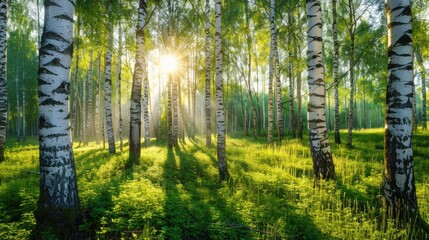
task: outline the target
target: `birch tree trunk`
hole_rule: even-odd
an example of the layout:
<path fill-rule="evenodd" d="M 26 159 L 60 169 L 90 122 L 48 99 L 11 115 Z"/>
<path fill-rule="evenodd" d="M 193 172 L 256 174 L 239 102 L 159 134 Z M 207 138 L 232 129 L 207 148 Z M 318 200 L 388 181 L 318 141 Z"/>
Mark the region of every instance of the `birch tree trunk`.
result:
<path fill-rule="evenodd" d="M 417 114 L 416 97 L 416 93 L 415 82 L 413 81 L 414 83 L 412 91 L 413 91 L 412 106 L 412 130 L 415 131 L 417 130 L 418 123 L 417 120 Z M 415 74 L 413 70 L 413 80 L 416 75 Z"/>
<path fill-rule="evenodd" d="M 122 125 L 122 118 L 121 89 L 121 85 L 122 77 L 121 79 L 122 59 L 122 32 L 121 23 L 119 23 L 119 31 L 118 29 L 119 34 L 118 39 L 119 37 L 118 44 L 118 57 L 117 62 L 116 79 L 117 97 L 117 101 L 118 111 L 119 123 L 118 125 L 120 144 L 120 152 L 124 151 L 123 150 L 123 146 Z"/>
<path fill-rule="evenodd" d="M 196 101 L 197 83 L 197 74 L 196 69 L 194 72 L 193 84 L 192 89 L 192 115 L 191 113 L 192 117 L 191 138 L 194 139 L 195 139 L 195 134 L 197 130 L 196 123 Z M 197 68 L 196 64 L 193 65 L 195 65 L 194 67 L 195 69 Z"/>
<path fill-rule="evenodd" d="M 422 95 L 422 129 L 425 130 L 427 129 L 427 114 L 426 107 L 427 109 L 426 98 L 426 74 L 425 69 L 423 64 L 423 60 L 419 51 L 420 50 L 416 50 L 415 53 L 418 65 L 419 65 L 421 73 Z"/>
<path fill-rule="evenodd" d="M 178 77 L 175 76 L 170 73 L 172 76 L 172 137 L 173 145 L 174 147 L 178 147 L 178 126 L 179 122 L 178 109 Z"/>
<path fill-rule="evenodd" d="M 293 138 L 297 137 L 295 135 L 295 122 L 294 95 L 294 80 L 293 71 L 292 54 L 289 54 L 289 105 L 289 113 L 290 117 L 289 118 L 289 128 L 291 133 L 291 137 Z M 293 26 L 292 17 L 292 13 L 288 13 L 288 18 L 289 26 L 291 27 Z M 289 37 L 289 42 L 292 43 L 294 42 L 292 38 L 293 37 Z M 289 53 L 293 53 L 293 50 L 290 46 L 290 50 Z"/>
<path fill-rule="evenodd" d="M 183 116 L 183 109 L 182 94 L 182 90 L 181 88 L 182 84 L 179 78 L 178 80 L 178 118 L 179 132 L 178 136 L 181 142 L 184 142 L 184 136 L 185 122 Z"/>
<path fill-rule="evenodd" d="M 74 0 L 58 0 L 54 2 L 45 1 L 45 21 L 39 57 L 38 85 L 39 97 L 39 110 L 40 114 L 39 123 L 40 178 L 40 192 L 37 210 L 35 214 L 36 220 L 35 238 L 40 238 L 47 233 L 59 239 L 65 238 L 72 239 L 77 238 L 77 223 L 79 208 L 78 192 L 71 139 L 69 111 L 69 87 L 70 68 L 72 60 L 73 44 L 73 32 Z"/>
<path fill-rule="evenodd" d="M 249 100 L 251 104 L 252 125 L 253 129 L 253 135 L 254 139 L 257 139 L 258 133 L 257 119 L 257 115 L 254 97 L 253 98 L 252 85 L 252 77 L 251 79 L 252 73 L 252 38 L 250 30 L 251 27 L 250 24 L 249 0 L 245 0 L 245 8 L 246 26 L 247 54 L 248 52 L 247 59 L 247 85 L 249 97 Z M 249 127 L 250 129 L 250 125 L 249 123 Z"/>
<path fill-rule="evenodd" d="M 387 211 L 395 220 L 399 220 L 398 225 L 412 221 L 418 210 L 415 185 L 413 153 L 412 144 L 412 128 L 411 124 L 412 120 L 413 74 L 411 10 L 410 0 L 398 1 L 400 0 L 387 0 L 386 9 L 388 29 L 388 81 L 386 97 L 385 136 L 384 172 L 383 177 L 384 184 L 383 190 Z"/>
<path fill-rule="evenodd" d="M 98 66 L 97 73 L 98 71 L 97 77 L 95 95 L 96 93 L 95 100 L 95 133 L 96 143 L 98 146 L 100 139 L 100 116 L 99 112 L 100 100 L 100 89 L 101 69 L 101 54 L 102 53 L 98 52 L 98 58 L 97 56 L 98 62 Z"/>
<path fill-rule="evenodd" d="M 307 18 L 307 39 L 308 49 L 307 53 L 308 61 L 308 80 L 309 92 L 308 115 L 308 120 L 310 147 L 312 155 L 315 180 L 315 184 L 320 179 L 335 179 L 335 172 L 327 131 L 325 113 L 325 91 L 324 74 L 322 48 L 322 15 L 320 1 L 318 0 L 306 0 Z"/>
<path fill-rule="evenodd" d="M 348 139 L 347 144 L 350 148 L 352 145 L 352 134 L 354 118 L 355 99 L 354 95 L 356 90 L 355 83 L 354 68 L 355 62 L 354 56 L 355 46 L 355 33 L 356 29 L 355 12 L 355 8 L 353 5 L 353 1 L 349 0 L 349 24 L 348 29 L 349 27 L 350 43 L 350 53 L 349 66 L 350 88 L 350 93 L 348 119 L 347 124 L 348 122 Z"/>
<path fill-rule="evenodd" d="M 206 79 L 205 88 L 205 118 L 206 126 L 205 124 L 206 142 L 206 146 L 209 147 L 211 146 L 211 80 L 210 76 L 211 68 L 211 57 L 210 55 L 211 49 L 210 20 L 210 9 L 209 0 L 206 0 L 206 13 L 205 34 L 206 32 L 205 47 L 206 66 L 205 81 Z"/>
<path fill-rule="evenodd" d="M 290 114 L 289 123 L 289 128 L 291 133 L 291 137 L 293 138 L 297 137 L 295 135 L 295 121 L 294 98 L 294 87 L 293 70 L 293 66 L 291 61 L 290 60 L 289 67 L 289 116 Z"/>
<path fill-rule="evenodd" d="M 157 129 L 158 129 L 157 134 L 157 141 L 161 140 L 162 138 L 161 118 L 162 110 L 162 106 L 161 102 L 162 96 L 162 92 L 163 86 L 161 80 L 162 79 L 161 74 L 161 70 L 159 67 L 158 78 L 159 84 L 158 91 L 159 99 L 158 103 L 159 109 L 158 107 Z"/>
<path fill-rule="evenodd" d="M 332 0 L 332 24 L 333 38 L 334 52 L 333 61 L 334 59 L 333 65 L 333 69 L 334 91 L 334 133 L 335 143 L 337 144 L 341 144 L 340 133 L 339 134 L 340 125 L 339 102 L 339 96 L 338 85 L 339 81 L 338 76 L 338 62 L 339 56 L 337 32 L 337 10 L 336 12 L 337 4 L 337 0 Z"/>
<path fill-rule="evenodd" d="M 289 128 L 291 133 L 291 137 L 293 138 L 297 137 L 295 135 L 295 119 L 294 98 L 294 82 L 293 69 L 292 54 L 289 54 L 289 105 L 289 116 L 290 114 L 289 121 Z M 292 27 L 293 25 L 292 18 L 292 14 L 294 13 L 290 13 L 289 12 L 288 17 L 289 26 Z M 294 43 L 293 39 L 294 38 L 290 37 L 288 39 L 290 43 Z M 293 53 L 293 50 L 291 46 L 290 49 L 289 53 Z"/>
<path fill-rule="evenodd" d="M 301 71 L 301 64 L 299 61 L 300 58 L 301 60 L 301 51 L 300 44 L 297 44 L 297 50 L 298 58 L 297 56 L 298 61 L 297 66 L 297 87 L 296 85 L 297 91 L 297 135 L 299 139 L 302 139 L 303 137 L 302 110 L 302 97 L 301 90 L 302 86 Z"/>
<path fill-rule="evenodd" d="M 284 134 L 284 120 L 283 113 L 282 92 L 282 86 L 280 73 L 279 58 L 277 39 L 277 37 L 275 34 L 275 39 L 274 52 L 275 56 L 274 57 L 275 74 L 274 74 L 276 82 L 276 97 L 277 123 L 278 139 L 280 143 L 283 140 Z"/>
<path fill-rule="evenodd" d="M 87 136 L 86 132 L 87 132 L 86 126 L 87 116 L 86 107 L 87 103 L 86 96 L 87 91 L 86 90 L 86 82 L 85 76 L 82 80 L 82 104 L 81 108 L 82 110 L 81 123 L 82 121 L 81 127 L 82 131 L 83 145 L 86 146 L 87 146 L 88 141 L 87 140 Z M 89 78 L 89 70 L 88 73 L 87 77 Z"/>
<path fill-rule="evenodd" d="M 270 31 L 271 35 L 270 42 L 270 55 L 269 72 L 268 95 L 268 125 L 267 144 L 272 144 L 273 142 L 273 138 L 272 134 L 273 130 L 273 83 L 275 72 L 275 59 L 274 61 L 275 55 L 275 49 L 274 51 L 275 46 L 276 30 L 274 21 L 275 9 L 274 10 L 275 4 L 275 0 L 271 0 L 270 15 Z"/>
<path fill-rule="evenodd" d="M 4 155 L 6 138 L 7 136 L 7 128 L 8 110 L 7 87 L 7 0 L 1 0 L 0 3 L 0 162 L 4 161 L 5 159 Z"/>
<path fill-rule="evenodd" d="M 142 101 L 144 125 L 144 131 L 145 147 L 149 147 L 150 145 L 150 128 L 149 107 L 149 97 L 150 99 L 149 92 L 149 84 L 147 68 L 147 63 L 145 57 L 144 59 L 144 70 L 145 68 L 143 75 L 143 96 Z"/>
<path fill-rule="evenodd" d="M 93 114 L 92 103 L 93 105 L 92 98 L 93 100 L 92 91 L 93 71 L 93 51 L 91 48 L 90 53 L 90 60 L 88 72 L 88 93 L 87 112 L 87 121 L 86 119 L 87 126 L 86 124 L 87 132 L 87 140 L 86 145 L 87 145 L 93 133 L 93 128 L 92 130 L 93 124 Z"/>
<path fill-rule="evenodd" d="M 105 57 L 105 93 L 104 97 L 105 117 L 105 123 L 109 148 L 109 153 L 113 154 L 116 153 L 115 141 L 114 134 L 112 114 L 112 81 L 111 77 L 112 59 L 113 37 L 113 31 L 109 31 L 108 40 L 108 46 L 107 51 Z M 112 6 L 109 6 L 109 15 L 111 15 L 111 11 Z M 110 26 L 112 27 L 112 22 L 110 22 Z M 111 19 L 108 21 L 112 21 Z"/>
<path fill-rule="evenodd" d="M 18 73 L 16 73 L 15 83 L 16 85 L 16 91 L 15 89 L 16 95 L 16 108 L 17 116 L 16 123 L 17 138 L 17 142 L 20 142 L 21 130 L 21 111 L 20 106 L 19 89 L 19 80 Z"/>
<path fill-rule="evenodd" d="M 74 138 L 72 137 L 77 137 L 79 131 L 78 128 L 78 123 L 77 118 L 78 112 L 77 114 L 78 109 L 77 104 L 78 106 L 78 99 L 79 97 L 78 92 L 78 88 L 79 64 L 79 41 L 76 41 L 76 43 L 74 51 L 78 53 L 76 55 L 75 57 L 76 61 L 75 72 L 73 82 L 73 99 L 72 106 L 71 125 L 72 139 Z M 80 23 L 79 19 L 75 22 L 77 22 L 76 34 L 76 38 L 79 39 L 80 35 Z"/>
<path fill-rule="evenodd" d="M 146 23 L 146 11 L 147 7 L 146 0 L 140 0 L 139 4 L 138 13 L 138 20 L 136 32 L 136 40 L 137 46 L 135 66 L 131 95 L 130 120 L 130 148 L 129 146 L 130 154 L 130 158 L 136 160 L 140 160 L 141 140 L 141 94 L 142 96 L 141 90 L 144 67 L 144 27 Z"/>
<path fill-rule="evenodd" d="M 23 141 L 25 144 L 26 140 L 26 108 L 26 101 L 25 86 L 22 92 L 22 110 L 22 133 Z M 24 76 L 23 81 L 25 78 L 25 70 L 24 72 Z"/>
<path fill-rule="evenodd" d="M 167 93 L 167 123 L 168 143 L 168 148 L 172 148 L 174 143 L 173 134 L 173 121 L 172 102 L 172 77 L 171 73 L 168 74 Z"/>
<path fill-rule="evenodd" d="M 222 47 L 221 14 L 222 5 L 221 4 L 221 0 L 215 0 L 215 44 L 216 74 L 216 111 L 217 133 L 217 149 L 218 167 L 221 181 L 228 179 L 229 175 L 227 167 L 226 152 L 226 137 L 225 118 L 223 92 L 223 79 L 222 75 L 223 69 L 223 54 Z"/>

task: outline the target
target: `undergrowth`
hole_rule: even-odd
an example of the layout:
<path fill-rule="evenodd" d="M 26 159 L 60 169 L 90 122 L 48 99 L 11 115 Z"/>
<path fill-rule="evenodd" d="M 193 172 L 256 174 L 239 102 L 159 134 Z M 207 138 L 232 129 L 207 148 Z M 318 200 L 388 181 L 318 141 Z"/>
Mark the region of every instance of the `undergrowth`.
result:
<path fill-rule="evenodd" d="M 411 233 L 406 229 L 396 229 L 391 221 L 386 228 L 380 226 L 380 218 L 383 214 L 381 203 L 380 186 L 382 179 L 383 151 L 383 134 L 381 129 L 354 132 L 354 148 L 348 148 L 344 145 L 331 144 L 337 175 L 336 181 L 324 182 L 314 189 L 311 157 L 307 140 L 288 139 L 272 147 L 267 147 L 263 138 L 231 137 L 227 139 L 227 154 L 229 171 L 232 177 L 229 182 L 219 182 L 215 148 L 206 148 L 204 139 L 188 140 L 175 149 L 167 149 L 165 142 L 152 141 L 152 146 L 142 149 L 140 161 L 134 164 L 129 162 L 127 145 L 122 153 L 112 155 L 93 142 L 85 147 L 75 146 L 74 150 L 83 221 L 79 228 L 85 239 L 144 239 L 148 238 L 173 239 L 395 239 L 408 237 Z M 5 162 L 0 164 L 0 239 L 27 239 L 35 224 L 34 212 L 38 195 L 38 143 L 34 140 L 24 144 L 8 142 Z M 429 134 L 418 132 L 414 138 L 416 184 L 420 213 L 425 220 L 429 221 L 429 193 L 428 158 Z"/>

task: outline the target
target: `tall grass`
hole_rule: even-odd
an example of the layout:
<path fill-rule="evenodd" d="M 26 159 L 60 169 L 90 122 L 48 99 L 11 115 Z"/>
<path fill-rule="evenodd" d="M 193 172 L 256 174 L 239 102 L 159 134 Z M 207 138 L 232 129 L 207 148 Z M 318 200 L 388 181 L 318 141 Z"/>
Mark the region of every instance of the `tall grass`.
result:
<path fill-rule="evenodd" d="M 381 204 L 380 186 L 382 181 L 383 143 L 383 134 L 381 129 L 354 132 L 354 148 L 348 148 L 343 145 L 332 145 L 337 177 L 336 181 L 322 182 L 319 187 L 313 188 L 313 174 L 311 158 L 307 140 L 288 139 L 272 147 L 266 147 L 263 138 L 256 140 L 244 137 L 226 139 L 229 169 L 232 179 L 228 182 L 219 183 L 215 148 L 206 148 L 204 139 L 183 142 L 178 149 L 168 150 L 165 143 L 153 141 L 153 145 L 142 150 L 141 160 L 135 164 L 129 162 L 126 146 L 123 153 L 112 155 L 93 142 L 87 147 L 74 148 L 83 219 L 80 230 L 84 239 L 141 239 L 145 238 L 188 239 L 393 239 L 404 238 L 412 234 L 406 229 L 396 229 L 391 221 L 386 229 L 380 223 L 383 212 Z M 38 194 L 38 150 L 36 141 L 25 145 L 8 143 L 7 161 L 0 164 L 0 239 L 24 239 L 28 237 L 35 223 L 33 214 Z M 414 136 L 416 186 L 421 216 L 429 222 L 429 178 L 427 174 L 429 167 L 428 158 L 429 134 L 419 132 Z"/>

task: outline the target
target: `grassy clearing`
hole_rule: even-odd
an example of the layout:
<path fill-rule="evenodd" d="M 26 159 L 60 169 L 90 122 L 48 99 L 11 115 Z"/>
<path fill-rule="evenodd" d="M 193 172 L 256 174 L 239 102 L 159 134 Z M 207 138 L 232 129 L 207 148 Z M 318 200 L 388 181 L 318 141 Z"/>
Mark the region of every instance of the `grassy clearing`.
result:
<path fill-rule="evenodd" d="M 154 238 L 179 239 L 378 239 L 395 239 L 408 236 L 407 230 L 398 230 L 391 227 L 387 230 L 379 229 L 379 218 L 381 211 L 379 188 L 382 180 L 383 144 L 382 129 L 354 132 L 354 147 L 350 149 L 342 145 L 332 145 L 337 177 L 336 182 L 323 182 L 320 187 L 313 188 L 313 171 L 307 140 L 286 140 L 280 145 L 270 148 L 266 147 L 263 138 L 257 140 L 241 137 L 227 139 L 228 163 L 232 181 L 219 184 L 215 148 L 206 148 L 204 138 L 182 143 L 178 149 L 168 150 L 164 142 L 153 142 L 153 146 L 142 150 L 141 161 L 134 165 L 128 161 L 127 152 L 109 155 L 106 149 L 92 143 L 87 147 L 74 147 L 83 219 L 80 229 L 85 238 L 113 239 Z M 26 239 L 35 223 L 33 214 L 38 194 L 38 150 L 37 141 L 24 144 L 8 143 L 7 161 L 0 164 L 0 239 Z M 418 132 L 414 139 L 416 180 L 418 199 L 422 216 L 429 222 L 429 161 L 429 134 Z"/>

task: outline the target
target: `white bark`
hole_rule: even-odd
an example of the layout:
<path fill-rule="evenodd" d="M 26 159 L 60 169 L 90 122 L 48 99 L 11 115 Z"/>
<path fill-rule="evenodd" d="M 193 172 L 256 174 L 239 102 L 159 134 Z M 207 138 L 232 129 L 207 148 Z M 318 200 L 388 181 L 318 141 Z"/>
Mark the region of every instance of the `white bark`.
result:
<path fill-rule="evenodd" d="M 87 140 L 87 130 L 86 126 L 87 116 L 86 108 L 87 104 L 86 95 L 87 95 L 86 88 L 87 82 L 85 78 L 85 76 L 82 80 L 82 104 L 81 108 L 82 110 L 81 123 L 82 121 L 81 127 L 82 131 L 83 145 L 86 146 L 88 141 Z M 87 77 L 89 77 L 88 75 Z M 89 72 L 88 73 L 89 75 Z"/>
<path fill-rule="evenodd" d="M 216 29 L 215 34 L 215 43 L 216 73 L 216 112 L 217 134 L 217 149 L 218 167 L 220 175 L 220 180 L 226 180 L 229 176 L 227 168 L 226 153 L 226 143 L 225 145 L 226 137 L 225 118 L 224 105 L 223 82 L 222 71 L 223 73 L 223 56 L 222 47 L 221 14 L 221 0 L 215 0 L 215 25 Z"/>
<path fill-rule="evenodd" d="M 136 32 L 136 46 L 137 44 L 136 59 L 133 80 L 131 96 L 130 119 L 130 156 L 137 160 L 140 158 L 141 142 L 141 92 L 143 73 L 145 64 L 144 63 L 144 27 L 146 23 L 146 12 L 147 6 L 145 0 L 140 0 L 139 4 L 138 13 L 138 20 Z"/>
<path fill-rule="evenodd" d="M 150 127 L 149 106 L 149 101 L 150 97 L 149 92 L 149 83 L 146 58 L 145 56 L 144 61 L 144 69 L 145 69 L 143 73 L 143 91 L 142 102 L 144 126 L 144 142 L 146 147 L 150 147 Z"/>
<path fill-rule="evenodd" d="M 269 73 L 268 96 L 268 130 L 267 141 L 268 145 L 273 143 L 273 138 L 272 134 L 273 130 L 273 84 L 275 72 L 275 49 L 276 29 L 274 21 L 275 13 L 275 0 L 271 0 L 270 13 L 270 31 L 271 35 L 270 42 L 270 54 Z"/>
<path fill-rule="evenodd" d="M 87 135 L 86 139 L 87 141 L 85 144 L 87 145 L 93 133 L 92 129 L 93 121 L 92 102 L 92 93 L 93 69 L 93 52 L 94 51 L 90 50 L 90 60 L 88 72 L 88 93 L 87 112 L 87 117 L 86 123 Z"/>
<path fill-rule="evenodd" d="M 313 161 L 313 166 L 316 183 L 319 178 L 325 179 L 330 179 L 335 178 L 335 173 L 327 131 L 325 113 L 325 91 L 324 74 L 322 48 L 322 14 L 319 0 L 307 0 L 306 6 L 307 10 L 307 39 L 308 49 L 307 53 L 308 61 L 308 83 L 309 91 L 308 114 L 308 121 L 310 145 Z"/>
<path fill-rule="evenodd" d="M 211 49 L 210 20 L 210 9 L 209 0 L 206 0 L 206 17 L 205 30 L 206 34 L 205 43 L 205 56 L 206 60 L 205 85 L 205 120 L 206 146 L 209 147 L 211 146 L 211 82 L 210 73 L 211 59 L 210 55 Z"/>
<path fill-rule="evenodd" d="M 332 8 L 333 15 L 332 13 L 333 18 L 332 23 L 333 38 L 334 50 L 334 54 L 333 59 L 334 57 L 333 68 L 334 90 L 334 127 L 335 143 L 340 144 L 341 142 L 339 130 L 340 128 L 339 102 L 339 94 L 338 87 L 339 81 L 338 77 L 339 53 L 338 49 L 337 28 L 337 14 L 336 10 L 337 0 L 333 0 L 332 3 Z"/>
<path fill-rule="evenodd" d="M 383 193 L 388 205 L 392 210 L 394 218 L 403 219 L 408 218 L 408 213 L 416 214 L 418 208 L 417 203 L 415 184 L 413 169 L 414 163 L 413 159 L 412 136 L 412 110 L 413 84 L 413 72 L 411 11 L 410 0 L 401 1 L 397 0 L 388 0 L 386 6 L 388 30 L 388 82 L 386 98 L 385 139 L 384 180 L 384 184 Z"/>
<path fill-rule="evenodd" d="M 95 102 L 95 132 L 96 144 L 99 144 L 100 136 L 100 116 L 99 112 L 100 100 L 100 95 L 101 87 L 100 89 L 101 70 L 101 54 L 102 53 L 98 52 L 98 58 L 97 56 L 98 66 L 97 73 L 98 71 L 97 77 L 95 95 L 96 93 Z"/>
<path fill-rule="evenodd" d="M 109 148 L 109 153 L 116 153 L 113 124 L 112 113 L 112 84 L 111 75 L 112 59 L 113 37 L 113 31 L 110 31 L 108 37 L 108 46 L 107 51 L 105 57 L 105 90 L 104 101 L 105 113 L 106 123 L 105 121 L 108 142 Z M 112 24 L 109 25 L 112 26 Z"/>
<path fill-rule="evenodd" d="M 123 149 L 123 145 L 122 126 L 122 116 L 121 95 L 121 85 L 122 77 L 121 79 L 122 59 L 122 30 L 120 22 L 119 24 L 119 31 L 118 29 L 119 34 L 118 39 L 119 37 L 118 45 L 119 49 L 118 50 L 118 57 L 117 62 L 116 79 L 117 97 L 118 115 L 119 121 L 118 125 L 120 144 L 120 150 L 122 153 Z"/>
<path fill-rule="evenodd" d="M 38 225 L 50 221 L 58 230 L 62 228 L 64 222 L 73 222 L 79 208 L 79 203 L 75 170 L 70 132 L 69 97 L 69 82 L 73 48 L 73 32 L 74 0 L 58 0 L 54 2 L 45 1 L 45 21 L 41 47 L 39 53 L 39 70 L 38 74 L 39 106 L 40 118 L 39 122 L 40 176 L 40 194 L 37 215 Z M 68 210 L 65 214 L 70 219 L 64 219 L 64 210 Z"/>

